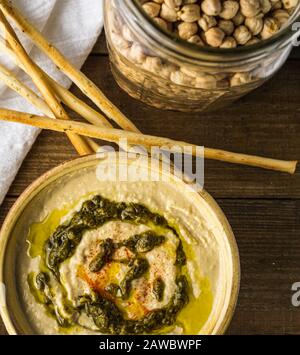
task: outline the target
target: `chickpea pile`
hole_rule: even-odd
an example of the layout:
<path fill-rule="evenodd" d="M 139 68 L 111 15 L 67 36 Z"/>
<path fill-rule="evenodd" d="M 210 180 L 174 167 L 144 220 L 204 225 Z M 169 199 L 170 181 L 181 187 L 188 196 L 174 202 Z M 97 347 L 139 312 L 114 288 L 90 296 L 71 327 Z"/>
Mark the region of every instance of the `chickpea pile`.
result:
<path fill-rule="evenodd" d="M 137 30 L 131 27 L 130 20 L 120 10 L 120 0 L 106 0 L 107 23 L 106 29 L 112 61 L 114 65 L 117 81 L 132 96 L 155 107 L 193 111 L 200 111 L 210 106 L 222 105 L 222 102 L 232 102 L 261 85 L 278 70 L 285 60 L 291 49 L 291 44 L 285 46 L 280 50 L 265 53 L 264 57 L 253 58 L 249 60 L 238 60 L 232 63 L 224 63 L 220 60 L 214 63 L 203 60 L 196 63 L 191 63 L 182 58 L 169 55 L 160 50 L 160 42 L 155 45 L 147 41 L 147 37 L 142 30 Z M 163 28 L 176 34 L 185 40 L 201 46 L 211 46 L 217 48 L 231 48 L 248 45 L 268 38 L 281 28 L 289 19 L 299 0 L 153 0 L 139 0 L 146 13 Z"/>
<path fill-rule="evenodd" d="M 156 21 L 159 26 L 178 35 L 182 39 L 200 46 L 209 46 L 217 48 L 234 48 L 238 46 L 250 45 L 259 41 L 267 39 L 274 35 L 289 19 L 299 0 L 155 0 L 151 1 L 145 0 L 140 1 L 145 12 Z"/>

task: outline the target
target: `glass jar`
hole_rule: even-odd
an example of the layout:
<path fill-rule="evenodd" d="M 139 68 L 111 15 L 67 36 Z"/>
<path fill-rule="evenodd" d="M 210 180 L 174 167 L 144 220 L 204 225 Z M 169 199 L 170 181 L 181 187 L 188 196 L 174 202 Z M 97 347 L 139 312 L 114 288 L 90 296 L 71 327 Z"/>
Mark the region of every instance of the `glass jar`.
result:
<path fill-rule="evenodd" d="M 261 85 L 278 71 L 284 63 L 289 55 L 297 34 L 292 27 L 292 23 L 300 19 L 300 7 L 299 3 L 291 17 L 289 23 L 271 38 L 251 45 L 230 49 L 200 47 L 180 39 L 160 27 L 142 10 L 138 0 L 105 0 L 105 27 L 113 74 L 120 87 L 133 97 L 147 104 L 163 109 L 168 109 L 191 112 L 196 112 L 220 108 L 233 102 Z"/>

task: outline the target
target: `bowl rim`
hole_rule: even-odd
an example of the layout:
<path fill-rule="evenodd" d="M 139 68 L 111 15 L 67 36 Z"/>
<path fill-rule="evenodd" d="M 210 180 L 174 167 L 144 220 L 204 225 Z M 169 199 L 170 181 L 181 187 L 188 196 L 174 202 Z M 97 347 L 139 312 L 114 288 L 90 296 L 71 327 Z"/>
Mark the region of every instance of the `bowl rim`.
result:
<path fill-rule="evenodd" d="M 71 168 L 79 164 L 87 163 L 94 160 L 100 160 L 96 153 L 95 154 L 74 158 L 64 162 L 44 173 L 27 187 L 17 199 L 9 211 L 4 221 L 0 231 L 0 315 L 7 331 L 10 335 L 14 335 L 18 334 L 8 310 L 6 302 L 6 288 L 4 280 L 5 257 L 7 245 L 13 229 L 20 216 L 29 202 L 44 189 L 43 183 L 53 177 L 58 176 L 63 173 L 65 169 Z M 237 243 L 233 231 L 225 214 L 214 198 L 204 189 L 198 193 L 211 208 L 222 225 L 229 244 L 230 251 L 230 255 L 232 262 L 232 282 L 229 301 L 224 315 L 222 321 L 218 327 L 214 332 L 215 335 L 221 335 L 225 333 L 229 326 L 234 314 L 238 299 L 240 287 L 241 275 L 240 257 Z"/>

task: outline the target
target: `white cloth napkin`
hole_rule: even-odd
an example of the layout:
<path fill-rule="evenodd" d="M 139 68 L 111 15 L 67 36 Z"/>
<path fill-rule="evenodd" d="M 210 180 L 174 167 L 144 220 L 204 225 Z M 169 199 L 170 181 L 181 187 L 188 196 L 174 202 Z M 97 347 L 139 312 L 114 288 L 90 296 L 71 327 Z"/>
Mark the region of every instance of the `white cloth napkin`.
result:
<path fill-rule="evenodd" d="M 102 0 L 15 0 L 14 3 L 32 23 L 36 25 L 50 41 L 62 51 L 66 57 L 70 59 L 79 69 L 82 66 L 94 45 L 103 27 L 103 7 Z M 3 200 L 23 161 L 40 131 L 35 128 L 12 123 L 8 123 L 0 121 L 0 205 Z M 67 87 L 71 85 L 70 81 L 60 73 L 50 61 L 24 37 L 18 31 L 18 34 L 30 54 L 39 65 L 62 84 Z M 40 113 L 23 99 L 13 92 L 8 89 L 0 82 L 0 107 L 33 113 Z M 18 77 L 32 87 L 30 81 L 26 75 L 20 72 L 6 55 L 0 55 L 0 62 L 19 73 Z"/>

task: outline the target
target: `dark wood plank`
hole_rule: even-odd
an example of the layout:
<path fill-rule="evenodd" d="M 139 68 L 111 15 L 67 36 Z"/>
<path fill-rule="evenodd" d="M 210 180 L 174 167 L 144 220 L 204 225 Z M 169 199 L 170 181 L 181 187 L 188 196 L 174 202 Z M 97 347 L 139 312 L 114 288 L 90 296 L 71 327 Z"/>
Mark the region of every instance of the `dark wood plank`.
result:
<path fill-rule="evenodd" d="M 105 34 L 103 30 L 93 49 L 92 54 L 97 55 L 107 55 L 108 53 L 106 43 Z"/>
<path fill-rule="evenodd" d="M 0 207 L 0 229 L 9 210 L 12 206 L 15 201 L 15 198 L 10 198 L 8 196 Z M 0 318 L 0 335 L 7 335 L 7 333 L 5 327 L 1 318 L 1 315 Z"/>
<path fill-rule="evenodd" d="M 293 307 L 291 303 L 291 288 L 293 283 L 300 281 L 300 241 L 299 237 L 300 229 L 300 201 L 290 200 L 242 200 L 238 201 L 224 200 L 219 200 L 232 226 L 239 246 L 242 272 L 240 296 L 235 314 L 229 330 L 229 334 L 300 334 L 299 324 L 300 320 L 300 308 Z"/>
<path fill-rule="evenodd" d="M 292 52 L 290 58 L 295 59 L 300 59 L 300 46 L 296 46 L 298 47 L 294 47 Z"/>
<path fill-rule="evenodd" d="M 143 132 L 156 135 L 161 135 L 202 145 L 244 153 L 263 155 L 276 158 L 289 159 L 300 159 L 300 146 L 299 142 L 300 124 L 299 96 L 300 84 L 298 78 L 300 74 L 300 67 L 298 61 L 289 61 L 279 73 L 269 82 L 230 107 L 217 112 L 196 114 L 177 113 L 169 111 L 163 112 L 143 104 L 131 98 L 117 86 L 109 69 L 108 58 L 91 56 L 84 65 L 83 72 L 88 73 L 113 102 L 132 119 Z M 295 176 L 252 168 L 226 164 L 214 161 L 206 161 L 206 188 L 216 197 L 223 198 L 254 197 L 300 198 L 300 175 L 299 168 Z M 66 138 L 59 134 L 53 133 L 43 133 L 25 161 L 22 169 L 9 194 L 18 195 L 32 181 L 50 168 L 75 156 L 73 148 L 69 144 Z M 78 90 L 74 88 L 74 92 L 82 97 Z"/>
<path fill-rule="evenodd" d="M 10 209 L 13 205 L 14 201 L 15 203 L 16 198 L 11 197 L 7 197 L 4 201 L 0 208 L 0 229 Z"/>
<path fill-rule="evenodd" d="M 299 237 L 300 229 L 300 200 L 234 200 L 222 199 L 218 201 L 225 212 L 234 231 L 240 251 L 242 271 L 241 288 L 237 309 L 228 333 L 233 334 L 300 334 L 299 326 L 300 318 L 300 308 L 294 308 L 291 304 L 291 284 L 300 281 L 300 241 Z M 0 226 L 8 209 L 14 200 L 8 197 L 0 211 Z M 0 334 L 4 333 L 0 321 Z"/>
<path fill-rule="evenodd" d="M 8 334 L 6 330 L 2 320 L 0 316 L 0 336 L 8 335 Z"/>

